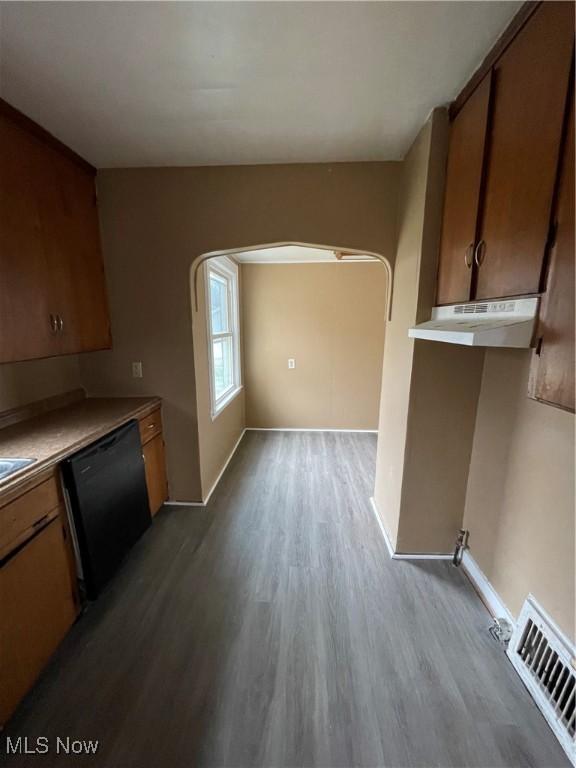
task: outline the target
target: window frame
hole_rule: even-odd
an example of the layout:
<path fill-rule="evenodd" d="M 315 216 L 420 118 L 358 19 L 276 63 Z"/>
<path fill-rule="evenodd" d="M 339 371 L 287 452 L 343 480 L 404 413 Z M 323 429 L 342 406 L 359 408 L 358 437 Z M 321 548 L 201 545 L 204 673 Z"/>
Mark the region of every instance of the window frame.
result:
<path fill-rule="evenodd" d="M 238 394 L 242 389 L 240 346 L 239 297 L 239 274 L 238 265 L 227 257 L 222 256 L 207 260 L 205 267 L 205 295 L 206 317 L 211 413 L 213 421 Z M 215 387 L 215 378 L 213 342 L 220 338 L 232 338 L 232 385 L 217 397 Z M 226 293 L 228 317 L 228 331 L 214 332 L 212 326 L 212 309 L 210 285 L 211 274 L 226 282 Z"/>

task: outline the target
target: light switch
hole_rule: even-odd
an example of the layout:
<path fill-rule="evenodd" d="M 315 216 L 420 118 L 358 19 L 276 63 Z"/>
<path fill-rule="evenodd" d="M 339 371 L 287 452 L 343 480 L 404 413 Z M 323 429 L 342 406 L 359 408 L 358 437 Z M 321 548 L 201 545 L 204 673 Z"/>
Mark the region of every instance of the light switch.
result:
<path fill-rule="evenodd" d="M 289 358 L 288 361 L 288 368 L 290 369 L 294 369 L 295 367 L 295 359 L 291 358 Z"/>
<path fill-rule="evenodd" d="M 133 362 L 132 365 L 132 374 L 133 378 L 142 378 L 143 376 L 142 361 L 137 361 L 139 362 Z"/>

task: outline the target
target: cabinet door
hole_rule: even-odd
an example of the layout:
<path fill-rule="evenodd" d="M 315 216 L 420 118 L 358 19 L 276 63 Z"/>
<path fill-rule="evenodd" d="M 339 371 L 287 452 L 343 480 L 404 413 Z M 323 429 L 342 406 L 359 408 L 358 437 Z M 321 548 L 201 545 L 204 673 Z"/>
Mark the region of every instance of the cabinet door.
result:
<path fill-rule="evenodd" d="M 147 485 L 151 515 L 155 515 L 167 498 L 167 483 L 164 446 L 162 435 L 161 434 L 146 443 L 143 447 L 143 453 L 145 464 L 146 481 Z"/>
<path fill-rule="evenodd" d="M 0 622 L 0 724 L 5 723 L 34 682 L 75 620 L 76 610 L 62 523 L 59 517 L 47 526 L 0 568 L 0 601 L 2 618 Z"/>
<path fill-rule="evenodd" d="M 445 304 L 468 301 L 471 295 L 473 255 L 476 238 L 477 218 L 480 196 L 491 86 L 491 72 L 484 79 L 464 105 L 451 124 L 439 268 L 437 304 Z"/>
<path fill-rule="evenodd" d="M 5 115 L 0 115 L 0 363 L 108 348 L 112 345 L 104 273 L 102 261 L 93 175 L 56 148 L 39 138 L 25 126 Z M 56 316 L 60 317 L 60 328 L 55 327 Z"/>
<path fill-rule="evenodd" d="M 39 183 L 36 163 L 37 141 L 5 117 L 0 116 L 0 363 L 50 356 L 57 353 L 55 334 L 50 319 L 51 307 L 46 289 L 48 273 L 36 193 Z"/>
<path fill-rule="evenodd" d="M 92 176 L 56 150 L 46 147 L 41 160 L 45 182 L 39 192 L 44 245 L 50 272 L 49 290 L 55 312 L 61 319 L 61 328 L 58 335 L 61 354 L 108 348 L 111 342 L 105 282 L 100 247 L 94 180 Z"/>
<path fill-rule="evenodd" d="M 110 348 L 112 344 L 106 283 L 102 257 L 95 183 L 94 178 L 78 167 L 72 166 L 69 193 L 75 203 L 74 220 L 76 224 L 74 257 L 72 265 L 78 321 L 79 351 L 92 351 Z"/>
<path fill-rule="evenodd" d="M 48 276 L 44 289 L 50 302 L 51 312 L 59 318 L 59 329 L 56 335 L 57 354 L 64 354 L 79 351 L 79 340 L 78 315 L 73 278 L 73 267 L 75 243 L 74 232 L 74 205 L 67 191 L 68 183 L 66 166 L 62 167 L 59 161 L 59 153 L 51 147 L 41 145 L 35 163 L 41 181 L 36 192 L 40 217 L 43 242 L 48 269 Z"/>
<path fill-rule="evenodd" d="M 574 412 L 575 408 L 575 334 L 575 199 L 574 102 L 572 98 L 560 176 L 560 183 L 555 213 L 556 237 L 551 253 L 547 288 L 542 300 L 539 325 L 540 349 L 533 357 L 529 390 L 530 396 Z"/>
<path fill-rule="evenodd" d="M 566 2 L 546 2 L 541 4 L 495 66 L 494 98 L 480 239 L 477 255 L 481 266 L 478 272 L 476 299 L 519 295 L 539 292 L 560 146 L 574 41 L 574 4 Z"/>

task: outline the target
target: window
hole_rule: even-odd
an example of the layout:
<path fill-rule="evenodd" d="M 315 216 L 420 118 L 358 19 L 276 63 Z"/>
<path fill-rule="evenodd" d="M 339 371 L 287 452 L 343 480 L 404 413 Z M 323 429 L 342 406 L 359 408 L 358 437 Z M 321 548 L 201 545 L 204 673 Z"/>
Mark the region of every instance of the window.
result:
<path fill-rule="evenodd" d="M 238 267 L 228 258 L 222 257 L 207 261 L 206 278 L 206 293 L 208 340 L 209 346 L 211 398 L 212 419 L 231 401 L 241 388 L 240 366 L 238 276 Z"/>

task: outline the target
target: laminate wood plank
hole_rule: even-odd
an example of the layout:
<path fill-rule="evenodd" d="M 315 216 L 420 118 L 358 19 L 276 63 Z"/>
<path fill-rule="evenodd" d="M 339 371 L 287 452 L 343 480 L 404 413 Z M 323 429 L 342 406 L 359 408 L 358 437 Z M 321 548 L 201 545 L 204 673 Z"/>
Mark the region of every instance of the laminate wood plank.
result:
<path fill-rule="evenodd" d="M 206 508 L 165 506 L 107 590 L 74 627 L 48 670 L 8 726 L 6 735 L 70 735 L 101 740 L 97 756 L 82 758 L 82 764 L 102 768 L 273 766 L 344 768 L 352 766 L 543 766 L 569 766 L 565 756 L 505 655 L 488 633 L 490 617 L 463 573 L 446 562 L 391 561 L 369 503 L 374 481 L 376 437 L 368 434 L 276 432 L 247 432 Z M 63 765 L 62 756 L 29 757 L 30 766 Z M 27 759 L 8 757 L 6 766 L 27 765 Z"/>

